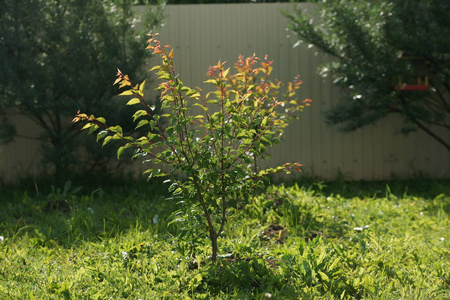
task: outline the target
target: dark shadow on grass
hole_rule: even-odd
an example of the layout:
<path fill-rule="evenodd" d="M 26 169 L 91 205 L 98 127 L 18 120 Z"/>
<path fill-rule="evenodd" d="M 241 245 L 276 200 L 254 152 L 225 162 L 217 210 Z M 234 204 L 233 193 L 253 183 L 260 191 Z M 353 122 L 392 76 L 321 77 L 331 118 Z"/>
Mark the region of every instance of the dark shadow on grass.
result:
<path fill-rule="evenodd" d="M 301 176 L 294 179 L 276 181 L 276 183 L 282 183 L 287 186 L 291 186 L 295 184 L 303 188 L 325 196 L 339 195 L 346 198 L 361 197 L 383 197 L 390 194 L 399 197 L 407 196 L 414 197 L 420 197 L 426 199 L 433 199 L 441 194 L 450 195 L 450 178 L 436 179 L 423 176 L 418 176 L 414 178 L 406 180 L 400 180 L 396 179 L 381 181 L 347 181 L 344 176 L 338 175 L 335 180 L 331 181 L 323 180 L 319 178 L 306 176 Z"/>
<path fill-rule="evenodd" d="M 145 229 L 151 226 L 164 230 L 165 226 L 155 226 L 156 214 L 158 222 L 165 219 L 174 210 L 175 202 L 167 199 L 167 186 L 163 185 L 161 180 L 155 180 L 149 183 L 126 180 L 93 181 L 81 187 L 77 182 L 67 181 L 61 186 L 47 186 L 41 183 L 29 182 L 20 186 L 10 186 L 0 197 L 0 204 L 3 208 L 0 212 L 0 231 L 2 236 L 18 238 L 25 234 L 29 234 L 36 245 L 49 245 L 56 244 L 65 248 L 69 248 L 80 242 L 87 241 L 97 242 L 103 239 L 116 236 L 124 232 L 128 229 L 140 226 Z"/>

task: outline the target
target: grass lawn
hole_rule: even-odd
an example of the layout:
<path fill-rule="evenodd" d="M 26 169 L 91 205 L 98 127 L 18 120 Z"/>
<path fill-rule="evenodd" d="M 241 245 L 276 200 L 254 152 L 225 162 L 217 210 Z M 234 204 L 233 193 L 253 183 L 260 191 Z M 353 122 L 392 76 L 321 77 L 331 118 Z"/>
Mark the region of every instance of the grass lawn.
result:
<path fill-rule="evenodd" d="M 164 186 L 156 183 L 145 185 L 141 184 L 83 187 L 68 183 L 48 189 L 5 188 L 0 195 L 0 237 L 0 299 L 450 299 L 450 181 L 416 180 L 407 182 L 369 183 L 307 183 L 271 185 L 248 205 L 232 213 L 224 235 L 219 241 L 221 258 L 218 264 L 209 263 L 210 244 L 200 218 L 171 213 L 183 207 L 175 200 L 167 197 Z M 169 224 L 176 218 L 186 221 Z"/>

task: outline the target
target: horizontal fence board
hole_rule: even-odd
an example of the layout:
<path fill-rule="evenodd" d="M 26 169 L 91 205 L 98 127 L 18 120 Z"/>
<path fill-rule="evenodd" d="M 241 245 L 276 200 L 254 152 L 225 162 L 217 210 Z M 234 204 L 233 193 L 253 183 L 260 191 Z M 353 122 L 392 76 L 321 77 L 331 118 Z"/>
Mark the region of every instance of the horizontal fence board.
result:
<path fill-rule="evenodd" d="M 283 142 L 271 149 L 271 158 L 263 162 L 262 166 L 273 166 L 287 162 L 300 162 L 305 173 L 327 179 L 335 178 L 339 172 L 347 179 L 360 180 L 380 180 L 392 178 L 407 178 L 420 174 L 433 177 L 441 178 L 450 176 L 450 156 L 447 150 L 423 132 L 413 133 L 407 136 L 398 132 L 402 121 L 398 117 L 390 116 L 374 125 L 363 128 L 351 133 L 341 133 L 336 126 L 327 126 L 323 113 L 340 102 L 340 91 L 333 86 L 330 79 L 324 79 L 317 74 L 317 67 L 331 59 L 304 44 L 294 48 L 295 37 L 286 30 L 287 19 L 281 14 L 281 10 L 292 11 L 292 5 L 288 3 L 168 5 L 164 27 L 160 31 L 159 40 L 174 47 L 175 55 L 175 68 L 184 84 L 193 87 L 199 86 L 205 89 L 206 72 L 209 66 L 214 65 L 220 60 L 225 62 L 231 68 L 239 55 L 249 56 L 254 53 L 261 58 L 267 54 L 274 63 L 273 77 L 279 79 L 285 83 L 292 80 L 299 73 L 303 82 L 299 93 L 300 99 L 311 98 L 314 104 L 299 115 L 300 119 L 286 129 Z M 39 167 L 38 142 L 16 137 L 14 144 L 0 147 L 0 175 L 7 181 L 27 172 L 38 173 L 43 170 Z M 145 165 L 137 163 L 133 168 L 141 172 Z M 157 58 L 151 58 L 149 65 L 155 63 Z M 21 128 L 19 132 L 28 132 L 29 128 Z M 35 128 L 33 124 L 27 123 L 30 128 Z"/>

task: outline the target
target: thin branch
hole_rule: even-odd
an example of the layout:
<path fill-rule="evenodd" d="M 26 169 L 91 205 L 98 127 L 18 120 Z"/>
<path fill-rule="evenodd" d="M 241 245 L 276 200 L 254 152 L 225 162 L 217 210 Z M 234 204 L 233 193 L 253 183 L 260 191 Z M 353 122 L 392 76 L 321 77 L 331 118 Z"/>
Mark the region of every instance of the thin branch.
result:
<path fill-rule="evenodd" d="M 445 141 L 433 132 L 428 128 L 422 124 L 422 123 L 415 119 L 413 119 L 413 122 L 420 128 L 432 137 L 441 144 L 450 152 L 450 144 Z"/>
<path fill-rule="evenodd" d="M 438 142 L 441 144 L 450 152 L 450 144 L 448 143 L 432 131 L 413 116 L 409 114 L 403 110 L 403 111 L 399 112 L 405 115 L 415 124 L 421 129 L 436 140 Z M 408 104 L 404 96 L 400 96 L 400 100 L 403 105 L 404 105 Z"/>

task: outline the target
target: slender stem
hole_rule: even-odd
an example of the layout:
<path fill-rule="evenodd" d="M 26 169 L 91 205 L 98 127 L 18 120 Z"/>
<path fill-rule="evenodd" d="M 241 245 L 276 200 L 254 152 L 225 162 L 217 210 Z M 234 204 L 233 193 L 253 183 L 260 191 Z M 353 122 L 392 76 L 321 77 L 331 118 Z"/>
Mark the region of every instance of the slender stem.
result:
<path fill-rule="evenodd" d="M 205 199 L 204 201 L 202 189 L 197 179 L 196 174 L 191 174 L 197 194 L 200 203 L 204 213 L 207 220 L 208 227 L 212 244 L 212 260 L 215 261 L 217 257 L 217 239 L 218 235 L 214 228 L 214 227 L 211 216 L 206 206 Z"/>
<path fill-rule="evenodd" d="M 222 173 L 220 175 L 221 178 L 222 210 L 221 224 L 219 229 L 217 233 L 217 237 L 222 233 L 226 220 L 226 210 L 227 206 L 226 197 L 225 174 L 225 162 L 224 151 L 225 151 L 224 147 L 225 139 L 225 97 L 226 97 L 224 89 L 221 84 L 221 101 L 222 117 L 221 124 L 222 122 L 221 145 L 221 156 L 220 154 L 221 169 Z"/>

